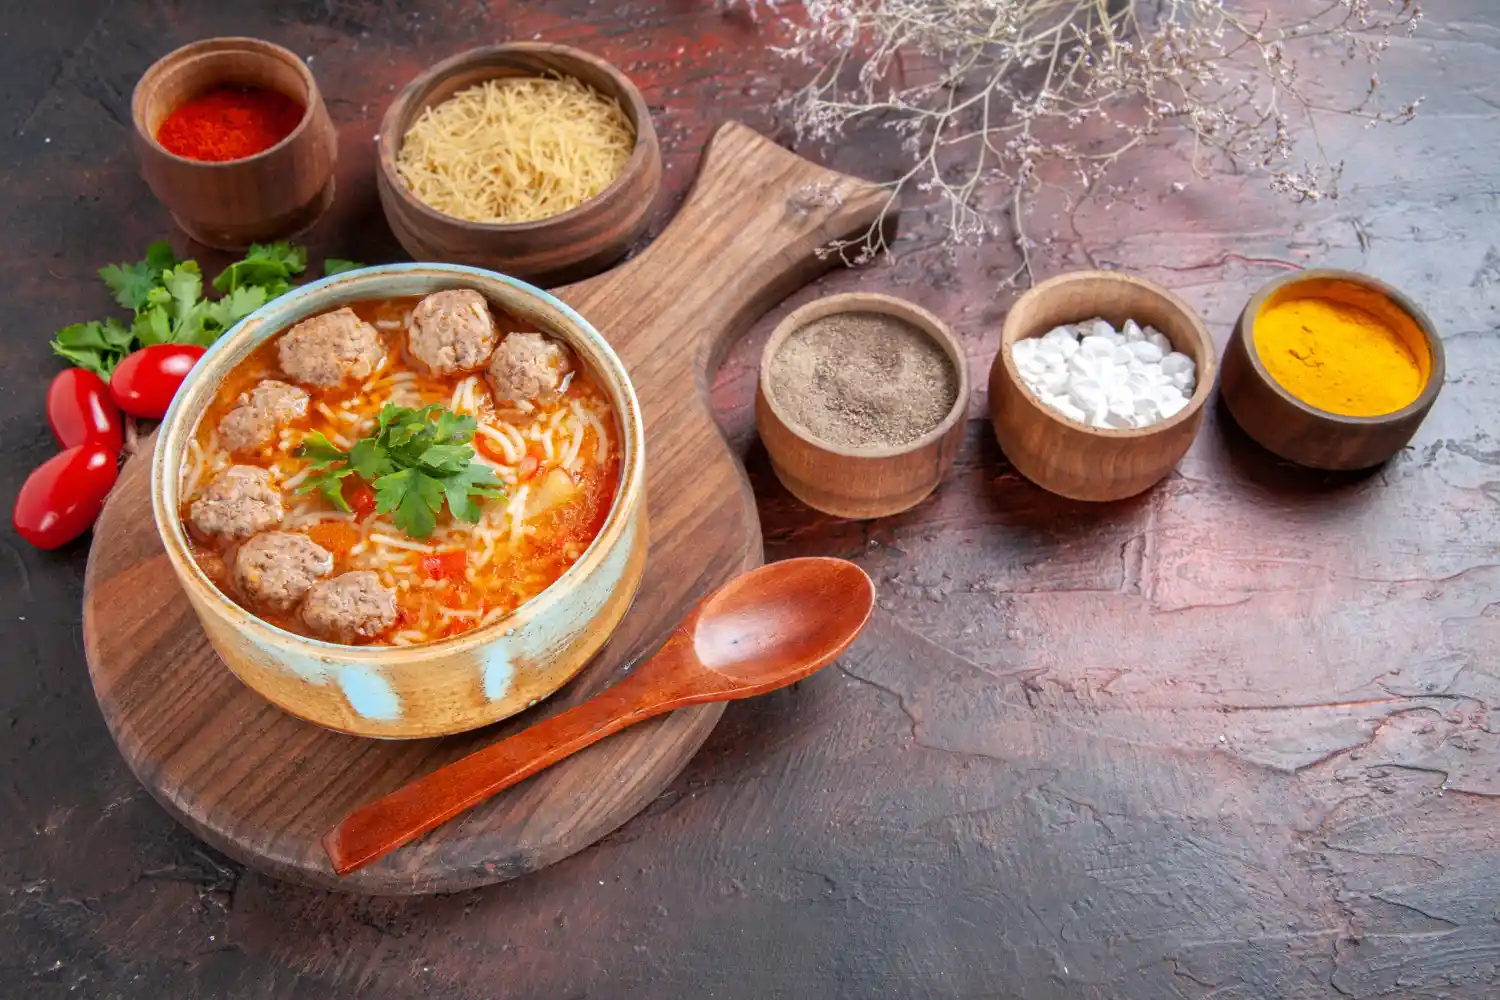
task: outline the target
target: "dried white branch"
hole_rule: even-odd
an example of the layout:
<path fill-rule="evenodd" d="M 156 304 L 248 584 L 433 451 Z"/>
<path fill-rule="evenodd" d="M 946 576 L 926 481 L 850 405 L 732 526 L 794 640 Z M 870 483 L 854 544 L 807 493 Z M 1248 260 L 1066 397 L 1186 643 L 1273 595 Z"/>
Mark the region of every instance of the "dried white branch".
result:
<path fill-rule="evenodd" d="M 800 14 L 776 0 L 726 0 L 746 5 L 754 17 L 774 11 L 790 40 L 776 51 L 813 69 L 810 81 L 783 102 L 800 139 L 836 140 L 853 127 L 874 126 L 896 131 L 910 160 L 890 185 L 893 197 L 911 188 L 937 196 L 947 244 L 975 243 L 1007 232 L 1023 253 L 1022 273 L 1030 274 L 1030 244 L 1023 231 L 1024 203 L 1051 164 L 1061 163 L 1087 189 L 1102 179 L 1127 151 L 1171 129 L 1192 137 L 1193 169 L 1204 177 L 1216 159 L 1266 175 L 1273 188 L 1305 202 L 1337 197 L 1343 164 L 1325 150 L 1315 118 L 1334 112 L 1376 123 L 1403 123 L 1415 116 L 1419 100 L 1386 112 L 1377 106 L 1378 77 L 1372 70 L 1367 90 L 1354 102 L 1333 105 L 1316 98 L 1293 58 L 1296 54 L 1375 63 L 1397 32 L 1412 32 L 1422 14 L 1415 0 L 1317 0 L 1292 19 L 1279 19 L 1243 0 L 804 0 Z M 836 249 L 859 261 L 886 250 L 881 219 L 861 238 Z M 1305 129 L 1317 156 L 1305 162 L 1294 161 L 1294 137 Z"/>

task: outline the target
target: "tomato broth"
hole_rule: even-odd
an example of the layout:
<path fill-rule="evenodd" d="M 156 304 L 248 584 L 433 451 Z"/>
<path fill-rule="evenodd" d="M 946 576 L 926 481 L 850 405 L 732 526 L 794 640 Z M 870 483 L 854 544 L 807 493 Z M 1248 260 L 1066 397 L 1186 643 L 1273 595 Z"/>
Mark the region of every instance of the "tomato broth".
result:
<path fill-rule="evenodd" d="M 189 514 L 193 502 L 232 465 L 267 469 L 285 507 L 277 531 L 304 534 L 332 557 L 330 578 L 352 571 L 371 571 L 396 596 L 395 620 L 377 635 L 340 640 L 397 645 L 436 641 L 493 623 L 547 588 L 578 560 L 602 528 L 615 497 L 619 474 L 618 434 L 610 401 L 596 380 L 570 352 L 571 372 L 555 397 L 517 403 L 498 401 L 481 370 L 434 376 L 411 362 L 405 348 L 417 298 L 353 303 L 353 313 L 379 331 L 384 355 L 371 375 L 330 388 L 303 386 L 309 397 L 305 415 L 282 422 L 263 447 L 231 453 L 219 439 L 223 418 L 267 379 L 292 382 L 279 363 L 277 337 L 258 348 L 227 376 L 194 432 L 182 469 L 182 515 L 198 565 L 228 597 L 272 624 L 299 634 L 314 635 L 295 607 L 272 607 L 245 592 L 232 569 L 243 538 L 222 538 L 198 530 Z M 444 505 L 429 536 L 411 537 L 398 528 L 390 514 L 376 513 L 376 491 L 356 474 L 341 480 L 347 512 L 318 492 L 298 492 L 316 472 L 297 450 L 310 435 L 319 434 L 342 450 L 375 432 L 380 412 L 388 403 L 416 409 L 433 404 L 477 420 L 472 459 L 492 469 L 506 495 L 482 500 L 478 523 L 464 522 Z M 490 306 L 499 334 L 536 329 Z"/>

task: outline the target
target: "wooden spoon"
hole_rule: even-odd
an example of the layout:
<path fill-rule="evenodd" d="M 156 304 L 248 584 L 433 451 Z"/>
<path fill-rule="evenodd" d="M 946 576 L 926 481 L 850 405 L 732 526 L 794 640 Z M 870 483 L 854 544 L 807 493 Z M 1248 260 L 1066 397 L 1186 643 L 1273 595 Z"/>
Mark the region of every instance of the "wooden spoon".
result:
<path fill-rule="evenodd" d="M 586 702 L 493 745 L 469 755 L 354 811 L 322 839 L 335 871 L 341 876 L 380 858 L 488 798 L 605 737 L 648 718 L 693 704 L 740 699 L 769 692 L 807 677 L 842 653 L 865 626 L 874 604 L 874 586 L 866 574 L 855 564 L 834 558 L 800 558 L 773 563 L 737 577 L 703 600 L 674 631 L 657 653 L 614 686 Z"/>

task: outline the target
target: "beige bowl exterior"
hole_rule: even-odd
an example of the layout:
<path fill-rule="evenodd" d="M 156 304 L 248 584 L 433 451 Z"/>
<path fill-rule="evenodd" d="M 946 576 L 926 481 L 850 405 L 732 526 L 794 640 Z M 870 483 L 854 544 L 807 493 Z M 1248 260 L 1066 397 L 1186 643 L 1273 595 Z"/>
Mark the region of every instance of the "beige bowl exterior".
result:
<path fill-rule="evenodd" d="M 214 648 L 239 679 L 272 702 L 300 718 L 349 734 L 387 738 L 433 737 L 474 729 L 507 718 L 557 691 L 603 646 L 628 609 L 643 575 L 647 547 L 643 425 L 638 401 L 622 364 L 603 338 L 578 314 L 548 294 L 509 277 L 455 264 L 398 264 L 350 272 L 309 285 L 274 301 L 241 323 L 208 352 L 179 393 L 160 430 L 151 470 L 154 517 L 169 560 Z M 226 374 L 263 342 L 304 318 L 360 300 L 421 295 L 449 288 L 473 288 L 495 305 L 529 320 L 565 341 L 591 369 L 612 401 L 622 452 L 619 490 L 603 528 L 581 558 L 548 589 L 499 622 L 447 640 L 408 647 L 346 646 L 303 637 L 268 624 L 225 597 L 193 560 L 179 515 L 182 459 L 199 420 Z"/>

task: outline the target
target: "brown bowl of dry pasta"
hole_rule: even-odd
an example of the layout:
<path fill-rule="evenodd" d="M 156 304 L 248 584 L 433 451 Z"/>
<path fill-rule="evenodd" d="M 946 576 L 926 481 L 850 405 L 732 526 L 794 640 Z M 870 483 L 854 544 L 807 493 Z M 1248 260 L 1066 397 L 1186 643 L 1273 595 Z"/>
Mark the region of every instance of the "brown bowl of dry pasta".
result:
<path fill-rule="evenodd" d="M 644 229 L 663 174 L 659 144 L 643 96 L 620 70 L 600 58 L 567 46 L 539 43 L 510 43 L 471 50 L 437 64 L 409 83 L 386 112 L 377 141 L 379 194 L 386 217 L 398 240 L 415 259 L 447 261 L 492 269 L 547 287 L 591 276 L 618 261 Z"/>

